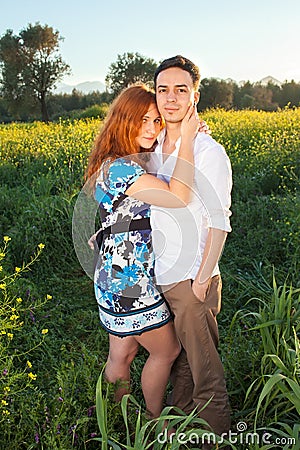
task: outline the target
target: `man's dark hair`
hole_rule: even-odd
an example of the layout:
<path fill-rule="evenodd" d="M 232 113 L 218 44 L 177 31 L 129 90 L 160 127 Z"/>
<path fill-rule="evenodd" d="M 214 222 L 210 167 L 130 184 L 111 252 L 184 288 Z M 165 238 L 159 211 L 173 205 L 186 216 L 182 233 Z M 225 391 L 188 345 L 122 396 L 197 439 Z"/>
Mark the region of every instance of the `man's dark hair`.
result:
<path fill-rule="evenodd" d="M 177 67 L 188 72 L 192 79 L 194 88 L 197 92 L 199 88 L 200 78 L 200 72 L 198 67 L 193 62 L 186 58 L 180 55 L 176 55 L 176 56 L 166 59 L 160 63 L 155 72 L 154 77 L 154 85 L 156 90 L 156 81 L 159 73 L 165 70 L 173 67 Z"/>

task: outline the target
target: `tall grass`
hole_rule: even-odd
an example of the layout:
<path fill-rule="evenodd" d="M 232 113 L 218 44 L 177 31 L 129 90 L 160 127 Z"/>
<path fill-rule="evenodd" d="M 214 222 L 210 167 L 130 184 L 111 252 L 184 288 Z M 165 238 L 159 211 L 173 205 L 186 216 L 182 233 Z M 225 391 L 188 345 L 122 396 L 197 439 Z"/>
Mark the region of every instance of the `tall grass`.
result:
<path fill-rule="evenodd" d="M 162 449 L 179 450 L 184 442 L 186 448 L 190 448 L 189 444 L 197 443 L 201 444 L 209 435 L 212 442 L 222 442 L 218 445 L 218 449 L 224 447 L 229 442 L 211 432 L 209 427 L 206 421 L 198 417 L 196 410 L 187 415 L 177 408 L 173 407 L 165 407 L 159 417 L 155 419 L 149 420 L 146 416 L 137 400 L 130 394 L 125 395 L 122 399 L 119 405 L 114 403 L 113 396 L 114 390 L 113 386 L 108 383 L 103 383 L 103 373 L 102 371 L 97 382 L 96 395 L 96 408 L 98 424 L 101 436 L 93 439 L 101 443 L 101 450 L 106 450 L 110 449 L 119 450 L 135 450 L 148 449 L 157 450 Z M 111 429 L 111 420 L 115 420 L 116 416 L 115 411 L 117 407 L 120 423 L 119 421 L 120 432 L 123 428 L 123 432 L 118 439 Z M 236 448 L 233 444 L 231 447 Z M 119 438 L 123 438 L 121 442 Z"/>
<path fill-rule="evenodd" d="M 252 369 L 249 375 L 249 384 L 245 396 L 244 408 L 246 412 L 245 416 L 253 425 L 255 431 L 260 425 L 265 427 L 274 422 L 283 422 L 287 425 L 294 425 L 300 412 L 300 388 L 299 384 L 300 366 L 300 354 L 299 341 L 300 323 L 299 319 L 300 315 L 299 305 L 300 297 L 300 289 L 295 289 L 290 285 L 284 284 L 278 287 L 274 276 L 273 279 L 273 293 L 270 285 L 268 291 L 262 291 L 260 298 L 253 298 L 248 301 L 244 308 L 236 312 L 231 323 L 232 328 L 239 322 L 243 324 L 244 332 L 251 341 L 251 333 L 258 335 L 256 351 L 248 356 L 251 361 L 249 365 Z"/>

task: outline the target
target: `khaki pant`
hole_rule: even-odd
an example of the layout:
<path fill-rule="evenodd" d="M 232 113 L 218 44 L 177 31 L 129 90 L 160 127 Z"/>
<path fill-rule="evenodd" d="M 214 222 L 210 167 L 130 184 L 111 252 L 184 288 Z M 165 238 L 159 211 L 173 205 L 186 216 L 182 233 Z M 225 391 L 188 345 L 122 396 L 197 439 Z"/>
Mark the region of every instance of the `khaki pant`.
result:
<path fill-rule="evenodd" d="M 177 335 L 181 342 L 183 348 L 172 369 L 171 378 L 173 389 L 168 403 L 178 407 L 188 414 L 197 406 L 199 410 L 212 398 L 209 404 L 199 413 L 200 417 L 206 420 L 216 434 L 220 435 L 228 431 L 230 427 L 230 410 L 224 375 L 224 370 L 217 349 L 219 337 L 216 316 L 220 310 L 221 304 L 221 290 L 222 286 L 221 277 L 218 275 L 212 278 L 208 293 L 205 302 L 200 301 L 194 296 L 191 286 L 193 281 L 187 280 L 179 283 L 164 294 L 174 314 L 174 322 Z"/>

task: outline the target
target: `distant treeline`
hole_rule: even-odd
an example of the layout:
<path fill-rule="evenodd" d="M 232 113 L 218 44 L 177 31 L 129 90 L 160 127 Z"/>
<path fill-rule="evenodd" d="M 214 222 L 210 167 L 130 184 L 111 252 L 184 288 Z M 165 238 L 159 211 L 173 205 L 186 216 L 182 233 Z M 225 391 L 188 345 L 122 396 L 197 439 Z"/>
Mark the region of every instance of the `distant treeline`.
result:
<path fill-rule="evenodd" d="M 242 109 L 254 109 L 268 111 L 275 111 L 279 108 L 292 107 L 296 107 L 300 106 L 300 84 L 293 81 L 283 83 L 280 86 L 272 83 L 265 85 L 258 83 L 251 83 L 248 81 L 240 85 L 232 81 L 227 81 L 214 78 L 204 78 L 200 84 L 201 97 L 198 109 L 200 112 L 206 109 L 219 107 L 226 110 L 233 109 L 237 110 Z M 61 119 L 74 119 L 98 117 L 102 119 L 105 117 L 109 105 L 113 99 L 113 94 L 108 92 L 94 92 L 85 94 L 74 89 L 71 94 L 49 94 L 47 101 L 47 105 L 50 121 L 57 121 Z M 8 123 L 14 121 L 28 121 L 41 120 L 41 113 L 39 108 L 26 107 L 14 115 L 4 99 L 0 96 L 0 123 Z"/>
<path fill-rule="evenodd" d="M 106 92 L 94 92 L 86 94 L 79 92 L 74 89 L 71 94 L 49 94 L 47 101 L 47 105 L 50 121 L 57 121 L 61 119 L 77 119 L 87 117 L 100 117 L 101 119 L 105 117 L 109 104 L 112 100 L 112 95 Z M 18 121 L 26 122 L 42 120 L 40 108 L 38 104 L 25 106 L 15 114 L 11 110 L 4 99 L 0 97 L 0 122 L 7 123 Z"/>
<path fill-rule="evenodd" d="M 266 85 L 259 83 L 251 83 L 248 81 L 242 84 L 238 84 L 231 81 L 229 82 L 213 78 L 203 79 L 200 87 L 201 93 L 201 100 L 199 105 L 200 111 L 212 107 L 220 107 L 226 110 L 233 109 L 254 109 L 268 111 L 275 111 L 279 108 L 283 108 L 287 106 L 294 107 L 300 106 L 300 84 L 293 81 L 287 82 L 280 85 L 274 84 L 270 82 Z"/>

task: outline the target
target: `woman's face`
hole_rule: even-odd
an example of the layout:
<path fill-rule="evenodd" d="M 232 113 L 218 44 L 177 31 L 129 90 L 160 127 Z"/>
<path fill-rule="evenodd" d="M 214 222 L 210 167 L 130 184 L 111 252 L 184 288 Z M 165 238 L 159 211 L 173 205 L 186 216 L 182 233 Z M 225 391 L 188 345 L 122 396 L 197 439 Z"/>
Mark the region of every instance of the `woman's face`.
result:
<path fill-rule="evenodd" d="M 151 104 L 146 114 L 143 116 L 142 125 L 136 138 L 136 140 L 139 146 L 146 149 L 150 149 L 153 145 L 157 137 L 161 130 L 162 119 L 159 113 L 155 104 Z"/>

